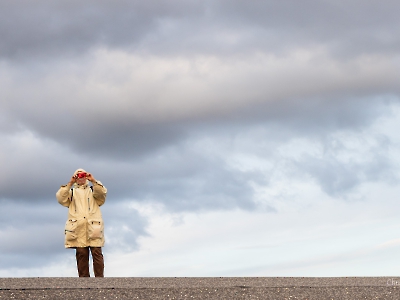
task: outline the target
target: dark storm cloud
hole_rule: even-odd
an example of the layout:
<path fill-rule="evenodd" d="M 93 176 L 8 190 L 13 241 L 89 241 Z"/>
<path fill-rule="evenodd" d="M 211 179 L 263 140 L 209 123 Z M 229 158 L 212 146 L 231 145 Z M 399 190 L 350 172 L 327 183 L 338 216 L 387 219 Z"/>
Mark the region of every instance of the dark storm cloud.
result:
<path fill-rule="evenodd" d="M 177 0 L 171 1 L 56 1 L 3 1 L 0 5 L 0 34 L 2 38 L 0 45 L 0 56 L 22 60 L 31 56 L 59 56 L 78 55 L 94 47 L 124 48 L 157 53 L 222 53 L 253 50 L 280 52 L 293 47 L 304 47 L 323 45 L 342 55 L 376 52 L 397 52 L 399 41 L 398 35 L 399 21 L 396 14 L 400 5 L 395 1 L 387 1 L 383 4 L 376 1 L 258 1 L 251 2 L 222 0 L 197 2 Z"/>
<path fill-rule="evenodd" d="M 47 1 L 5 1 L 0 4 L 0 34 L 2 38 L 0 49 L 1 56 L 16 59 L 24 59 L 30 56 L 53 56 L 78 55 L 91 48 L 106 45 L 110 45 L 118 47 L 136 45 L 153 30 L 157 30 L 159 18 L 168 17 L 183 17 L 195 10 L 198 6 L 186 1 L 176 0 L 168 2 L 160 1 L 84 1 L 61 1 L 57 2 Z"/>
<path fill-rule="evenodd" d="M 186 133 L 176 125 L 171 126 L 158 124 L 126 124 L 125 119 L 120 122 L 106 123 L 95 123 L 93 127 L 89 125 L 85 124 L 85 120 L 80 120 L 68 126 L 68 131 L 60 132 L 59 127 L 50 127 L 44 124 L 43 128 L 36 129 L 46 137 L 56 140 L 62 139 L 63 144 L 68 147 L 79 153 L 90 156 L 102 157 L 111 159 L 120 160 L 144 156 L 153 153 L 153 151 L 158 150 L 173 144 L 185 138 Z"/>

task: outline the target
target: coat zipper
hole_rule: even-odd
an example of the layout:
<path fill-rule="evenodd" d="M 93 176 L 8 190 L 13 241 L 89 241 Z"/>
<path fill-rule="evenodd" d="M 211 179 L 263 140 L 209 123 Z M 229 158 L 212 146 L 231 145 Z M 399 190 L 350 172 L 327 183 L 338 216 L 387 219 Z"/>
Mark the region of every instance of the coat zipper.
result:
<path fill-rule="evenodd" d="M 71 203 L 73 200 L 73 189 L 71 189 L 72 193 L 71 194 Z M 76 203 L 74 201 L 75 215 L 77 211 L 76 207 Z"/>

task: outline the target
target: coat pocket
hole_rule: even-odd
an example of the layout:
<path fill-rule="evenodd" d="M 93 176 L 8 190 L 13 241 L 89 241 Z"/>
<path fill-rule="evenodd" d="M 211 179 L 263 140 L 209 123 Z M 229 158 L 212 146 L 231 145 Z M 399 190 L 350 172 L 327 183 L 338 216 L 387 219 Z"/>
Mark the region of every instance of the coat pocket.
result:
<path fill-rule="evenodd" d="M 100 239 L 104 237 L 104 225 L 102 220 L 88 220 L 88 238 L 91 239 Z"/>
<path fill-rule="evenodd" d="M 68 219 L 65 226 L 65 237 L 66 241 L 72 241 L 77 239 L 76 231 L 77 225 L 77 220 L 75 219 Z"/>

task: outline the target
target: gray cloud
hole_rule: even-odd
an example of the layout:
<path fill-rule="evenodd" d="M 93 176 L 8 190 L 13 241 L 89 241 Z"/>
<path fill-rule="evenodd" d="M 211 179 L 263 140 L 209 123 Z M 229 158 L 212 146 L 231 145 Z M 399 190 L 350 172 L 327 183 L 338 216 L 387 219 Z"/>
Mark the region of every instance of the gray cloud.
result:
<path fill-rule="evenodd" d="M 130 205 L 129 201 L 123 202 L 121 201 L 113 202 L 114 194 L 112 193 L 109 201 L 107 201 L 107 206 L 102 207 L 103 215 L 107 229 L 106 231 L 107 251 L 111 252 L 114 251 L 119 252 L 124 251 L 133 251 L 139 248 L 137 240 L 140 236 L 148 236 L 146 229 L 148 225 L 148 220 L 142 216 L 134 209 L 129 207 Z"/>
<path fill-rule="evenodd" d="M 390 113 L 390 107 L 377 99 L 366 102 L 357 99 L 346 102 L 342 105 L 325 105 L 316 101 L 314 105 L 300 103 L 296 106 L 284 105 L 272 111 L 270 107 L 258 106 L 248 113 L 244 112 L 236 118 L 233 114 L 229 118 L 195 123 L 181 127 L 187 132 L 179 138 L 172 139 L 168 134 L 158 135 L 135 128 L 140 138 L 131 138 L 136 133 L 127 131 L 127 136 L 117 130 L 98 134 L 78 133 L 77 137 L 71 133 L 70 137 L 77 146 L 64 149 L 62 145 L 69 144 L 64 137 L 62 144 L 56 144 L 50 140 L 43 143 L 40 136 L 27 135 L 10 142 L 6 139 L 9 159 L 3 162 L 5 167 L 11 170 L 3 178 L 1 186 L 3 198 L 45 202 L 52 197 L 59 186 L 66 183 L 75 169 L 81 167 L 91 171 L 106 184 L 113 196 L 118 199 L 131 198 L 137 201 L 153 201 L 163 203 L 165 207 L 173 211 L 181 211 L 240 208 L 255 209 L 253 183 L 268 184 L 268 176 L 261 172 L 236 170 L 227 164 L 219 149 L 210 148 L 204 153 L 198 141 L 206 138 L 216 145 L 225 140 L 225 144 L 231 143 L 239 136 L 248 136 L 251 148 L 231 150 L 245 153 L 276 157 L 273 148 L 286 143 L 295 137 L 301 137 L 312 141 L 324 143 L 327 136 L 339 130 L 361 130 L 366 128 L 381 116 Z M 327 193 L 333 193 L 335 181 L 327 177 L 338 176 L 339 185 L 352 187 L 370 177 L 360 177 L 354 173 L 345 173 L 346 169 L 372 168 L 369 162 L 362 162 L 351 167 L 351 162 L 336 162 L 334 156 L 325 156 L 318 161 L 311 156 L 299 163 L 299 169 L 306 170 L 317 177 Z M 377 156 L 371 157 L 371 161 L 379 161 L 385 171 L 390 163 L 385 157 L 374 150 Z M 253 140 L 268 141 L 269 150 L 260 154 Z M 14 147 L 20 147 L 27 144 L 29 151 L 12 152 Z M 252 128 L 260 128 L 263 132 L 261 136 L 252 136 Z M 23 189 L 16 178 L 23 179 L 25 183 Z M 160 144 L 151 145 L 152 138 Z M 151 125 L 162 130 L 160 126 Z M 178 132 L 184 130 L 176 127 Z M 135 149 L 138 144 L 141 148 Z"/>
<path fill-rule="evenodd" d="M 73 256 L 73 250 L 66 251 L 64 247 L 64 227 L 68 210 L 64 207 L 58 204 L 55 198 L 47 199 L 46 203 L 39 203 L 31 199 L 29 202 L 22 203 L 6 200 L 1 200 L 2 212 L 0 238 L 4 241 L 0 246 L 1 269 L 12 267 L 17 268 L 26 268 L 45 267 L 51 264 L 55 261 L 66 261 L 67 257 Z M 146 236 L 147 219 L 143 217 L 135 210 L 129 208 L 129 203 L 113 202 L 116 200 L 111 197 L 102 208 L 105 222 L 107 225 L 106 232 L 107 244 L 111 245 L 105 249 L 108 252 L 127 250 L 131 251 L 137 249 L 137 238 L 140 236 Z"/>
<path fill-rule="evenodd" d="M 58 259 L 62 258 L 64 248 L 63 243 L 63 229 L 66 215 L 61 213 L 61 210 L 57 210 L 54 201 L 44 204 L 39 204 L 31 198 L 30 202 L 22 204 L 14 201 L 0 200 L 2 211 L 0 237 L 3 241 L 0 246 L 0 254 L 1 264 L 0 269 L 12 268 L 31 268 L 45 266 Z"/>
<path fill-rule="evenodd" d="M 232 53 L 245 50 L 265 49 L 276 52 L 281 52 L 293 47 L 306 47 L 320 45 L 329 47 L 332 51 L 342 55 L 379 52 L 396 53 L 399 43 L 397 30 L 399 22 L 395 12 L 399 9 L 399 4 L 394 1 L 387 2 L 383 5 L 374 1 L 338 1 L 334 3 L 319 1 L 304 1 L 300 3 L 295 1 L 278 2 L 272 1 L 257 1 L 250 5 L 242 1 L 207 1 L 198 3 L 176 0 L 167 2 L 163 1 L 121 1 L 117 3 L 110 1 L 63 1 L 55 3 L 42 0 L 34 4 L 29 1 L 3 1 L 1 7 L 1 32 L 2 40 L 0 50 L 1 56 L 16 59 L 25 59 L 31 56 L 38 57 L 78 55 L 95 47 L 123 48 L 156 53 Z"/>
<path fill-rule="evenodd" d="M 346 145 L 346 142 L 337 138 L 328 136 L 325 139 L 323 155 L 317 156 L 305 154 L 295 164 L 298 169 L 298 172 L 312 176 L 326 193 L 334 197 L 342 197 L 346 199 L 348 194 L 362 184 L 381 181 L 390 184 L 395 184 L 397 177 L 396 171 L 397 165 L 393 164 L 392 160 L 388 154 L 388 149 L 390 145 L 387 138 L 383 137 L 375 137 L 375 145 L 371 145 L 366 141 L 361 138 L 354 137 L 350 138 L 350 143 L 360 143 L 356 149 L 351 149 L 353 145 Z"/>
<path fill-rule="evenodd" d="M 32 56 L 36 57 L 57 56 L 61 54 L 62 56 L 77 55 L 92 48 L 101 46 L 124 47 L 138 46 L 141 40 L 159 27 L 158 20 L 165 17 L 178 18 L 194 12 L 198 6 L 185 1 L 175 0 L 168 3 L 161 1 L 151 1 L 146 3 L 139 1 L 121 1 L 117 3 L 110 1 L 89 1 L 84 3 L 77 1 L 65 1 L 54 3 L 45 0 L 36 2 L 34 6 L 30 1 L 6 1 L 1 4 L 1 26 L 4 30 L 0 33 L 3 38 L 1 43 L 0 52 L 3 57 L 22 60 Z"/>
<path fill-rule="evenodd" d="M 254 191 L 250 183 L 264 180 L 262 175 L 255 172 L 242 172 L 230 169 L 217 159 L 209 161 L 198 155 L 189 155 L 190 157 L 181 162 L 162 169 L 158 172 L 153 173 L 134 194 L 153 201 L 161 202 L 168 210 L 175 211 L 191 211 L 240 208 L 245 209 L 255 209 L 255 205 L 253 197 Z"/>
<path fill-rule="evenodd" d="M 245 24 L 253 28 L 259 28 L 261 35 L 265 36 L 263 45 L 275 48 L 274 44 L 278 44 L 281 51 L 295 45 L 311 46 L 319 44 L 329 47 L 334 52 L 348 55 L 362 52 L 364 53 L 380 51 L 386 51 L 390 53 L 397 52 L 399 40 L 396 33 L 399 21 L 394 10 L 399 5 L 394 0 L 383 5 L 374 1 L 337 1 L 333 2 L 321 1 L 286 1 L 278 4 L 273 1 L 257 1 L 250 5 L 242 1 L 217 1 L 215 6 L 219 16 L 223 16 L 227 22 L 236 23 L 240 29 Z"/>

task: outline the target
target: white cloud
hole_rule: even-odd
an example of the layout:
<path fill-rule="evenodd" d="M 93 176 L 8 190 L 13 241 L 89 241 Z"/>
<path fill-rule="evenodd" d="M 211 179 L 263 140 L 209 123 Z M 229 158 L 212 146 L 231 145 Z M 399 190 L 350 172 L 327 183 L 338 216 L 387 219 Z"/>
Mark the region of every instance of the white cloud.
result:
<path fill-rule="evenodd" d="M 271 213 L 265 211 L 247 212 L 239 210 L 221 213 L 220 212 L 175 214 L 167 214 L 158 208 L 147 206 L 135 206 L 149 217 L 150 224 L 148 228 L 149 236 L 139 238 L 140 250 L 134 253 L 116 254 L 109 253 L 109 276 L 363 276 L 376 276 L 392 269 L 388 267 L 398 249 L 398 243 L 392 242 L 399 229 L 397 219 L 398 209 L 392 210 L 395 201 L 390 197 L 398 193 L 398 187 L 376 184 L 363 186 L 359 191 L 365 195 L 364 201 L 340 202 L 319 192 L 309 199 L 310 193 L 298 194 L 299 198 L 292 200 L 280 199 L 281 204 L 277 212 Z M 378 192 L 383 189 L 388 192 L 376 198 Z M 121 268 L 126 262 L 130 262 L 127 267 Z M 362 267 L 363 263 L 369 267 Z"/>

